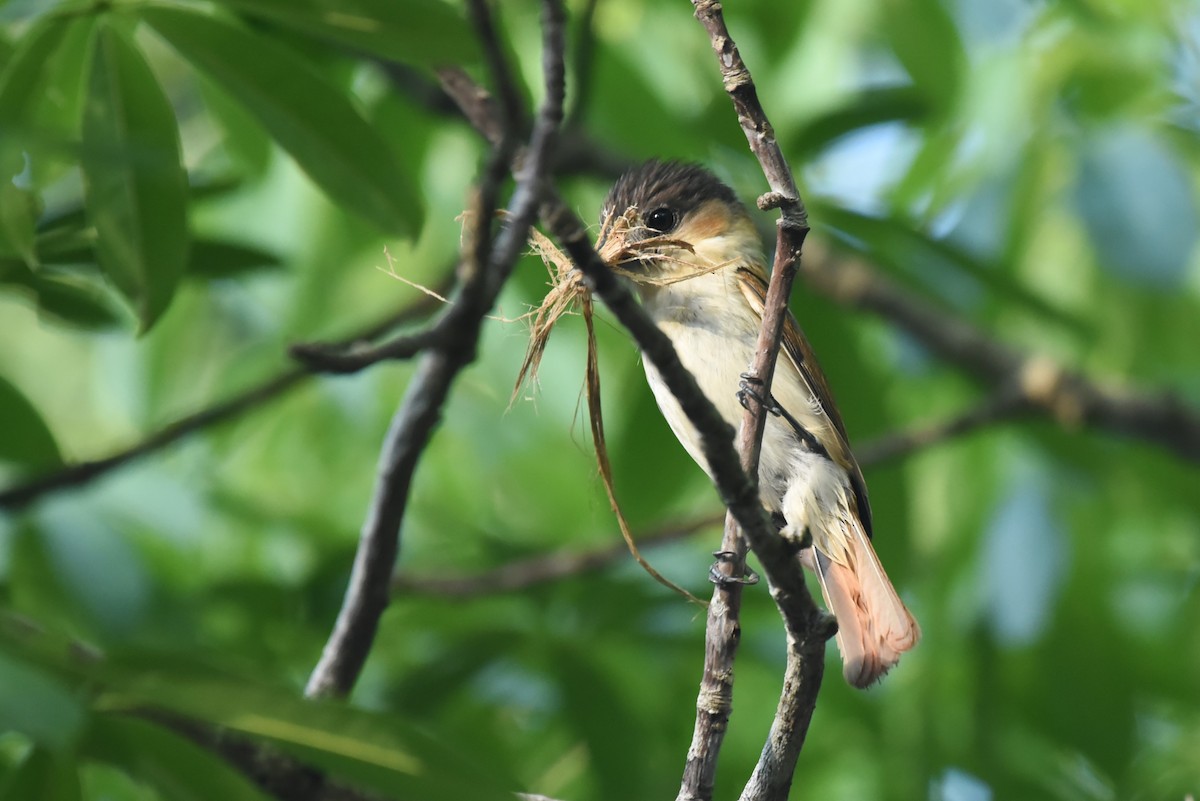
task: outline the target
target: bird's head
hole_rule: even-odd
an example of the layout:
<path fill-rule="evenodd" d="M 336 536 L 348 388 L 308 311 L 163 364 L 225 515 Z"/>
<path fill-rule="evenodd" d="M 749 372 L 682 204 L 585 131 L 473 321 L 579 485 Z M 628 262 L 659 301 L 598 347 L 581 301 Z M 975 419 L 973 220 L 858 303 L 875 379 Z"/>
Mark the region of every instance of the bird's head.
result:
<path fill-rule="evenodd" d="M 747 211 L 732 190 L 708 170 L 695 164 L 652 160 L 627 171 L 611 188 L 601 213 L 602 230 L 596 247 L 603 259 L 643 286 L 670 283 L 698 274 L 743 266 L 763 271 L 764 261 L 761 240 Z"/>

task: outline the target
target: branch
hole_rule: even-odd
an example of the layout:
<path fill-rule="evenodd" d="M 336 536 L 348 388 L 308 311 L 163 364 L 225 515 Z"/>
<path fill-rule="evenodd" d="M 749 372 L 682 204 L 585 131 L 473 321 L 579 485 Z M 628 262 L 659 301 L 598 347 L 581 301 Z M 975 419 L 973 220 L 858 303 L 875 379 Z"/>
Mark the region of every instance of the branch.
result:
<path fill-rule="evenodd" d="M 505 127 L 480 189 L 475 212 L 476 240 L 464 247 L 464 283 L 446 316 L 446 338 L 421 356 L 415 375 L 392 422 L 383 447 L 375 490 L 364 526 L 343 605 L 320 660 L 307 684 L 307 696 L 348 695 L 361 671 L 388 601 L 391 575 L 399 549 L 399 531 L 416 465 L 431 435 L 455 377 L 474 358 L 484 316 L 489 311 L 522 250 L 542 196 L 544 179 L 561 117 L 564 91 L 562 10 L 558 0 L 545 0 L 543 7 L 544 65 L 546 96 L 534 126 L 526 158 L 509 205 L 509 212 L 494 242 L 480 234 L 491 222 L 492 201 L 503 175 L 494 165 L 508 159 L 510 134 Z M 484 2 L 470 4 L 476 16 L 488 16 Z M 507 71 L 497 67 L 497 79 L 506 79 Z M 490 29 L 490 19 L 476 23 L 484 30 Z"/>
<path fill-rule="evenodd" d="M 761 398 L 770 397 L 773 377 L 802 246 L 808 232 L 807 215 L 792 174 L 760 102 L 753 79 L 727 29 L 720 4 L 711 0 L 693 0 L 696 16 L 708 33 L 727 90 L 750 148 L 759 161 L 772 192 L 759 199 L 760 209 L 781 208 L 774 261 L 750 375 L 761 383 Z M 705 663 L 697 707 L 696 723 L 677 801 L 709 801 L 713 798 L 717 760 L 732 709 L 734 659 L 740 636 L 739 615 L 747 545 L 732 514 L 728 515 L 722 542 L 720 567 L 726 581 L 717 581 L 707 619 Z M 787 629 L 788 648 L 784 684 L 770 737 L 742 799 L 785 799 L 817 697 L 823 673 L 825 642 L 834 629 L 810 610 L 815 606 L 804 584 L 802 571 L 795 561 L 779 568 L 800 576 L 786 592 L 771 583 L 773 594 L 790 593 L 789 604 L 778 603 Z M 740 430 L 739 449 L 746 475 L 757 476 L 766 416 L 761 403 L 750 397 Z"/>
<path fill-rule="evenodd" d="M 400 574 L 393 581 L 393 593 L 466 599 L 505 592 L 511 592 L 599 570 L 624 559 L 629 555 L 628 545 L 621 541 L 615 544 L 584 551 L 563 551 L 516 560 L 487 571 L 471 575 L 425 577 Z M 714 514 L 672 525 L 635 537 L 640 547 L 652 547 L 682 539 L 719 523 L 722 516 Z"/>
<path fill-rule="evenodd" d="M 0 509 L 18 510 L 48 493 L 84 486 L 110 472 L 155 453 L 195 433 L 229 421 L 281 397 L 313 376 L 314 370 L 306 367 L 293 367 L 276 374 L 224 401 L 170 423 L 134 445 L 103 458 L 77 463 L 0 490 Z M 375 339 L 398 326 L 428 314 L 435 305 L 432 298 L 421 296 L 389 315 L 352 335 L 341 343 L 341 347 L 349 347 L 355 343 Z"/>
<path fill-rule="evenodd" d="M 802 268 L 809 284 L 844 305 L 871 311 L 902 327 L 935 354 L 955 364 L 985 384 L 1002 389 L 1017 387 L 1031 407 L 1071 430 L 1088 425 L 1158 445 L 1191 462 L 1200 462 L 1200 414 L 1171 394 L 1152 394 L 1128 387 L 1096 381 L 1045 356 L 1033 354 L 1001 343 L 968 323 L 952 316 L 899 286 L 857 258 L 834 257 L 828 249 L 818 244 Z"/>
<path fill-rule="evenodd" d="M 803 573 L 797 569 L 794 547 L 778 536 L 760 504 L 756 483 L 747 475 L 733 446 L 733 431 L 698 387 L 693 376 L 683 367 L 669 339 L 643 311 L 626 285 L 619 281 L 591 246 L 585 225 L 555 191 L 548 191 L 540 212 L 542 220 L 587 279 L 589 286 L 630 333 L 646 358 L 652 362 L 701 437 L 703 451 L 721 499 L 737 521 L 772 585 L 772 595 L 783 615 L 795 630 L 810 632 L 823 643 L 833 632 L 830 619 L 817 607 L 807 589 Z M 493 101 L 463 73 L 441 73 L 444 88 L 463 105 L 464 114 L 486 138 L 497 128 Z M 813 665 L 815 660 L 805 660 L 805 665 Z M 815 662 L 817 670 L 823 663 Z"/>
<path fill-rule="evenodd" d="M 475 574 L 422 576 L 400 573 L 393 578 L 393 593 L 464 600 L 495 594 L 518 591 L 600 570 L 628 558 L 628 548 L 623 542 L 584 551 L 567 550 L 520 559 Z M 967 433 L 1028 412 L 1030 408 L 1021 392 L 1008 392 L 984 399 L 981 403 L 945 420 L 920 425 L 880 437 L 857 448 L 860 464 L 864 469 L 897 460 L 912 453 L 950 440 Z M 691 520 L 673 524 L 634 537 L 640 546 L 649 548 L 686 538 L 721 522 L 723 514 L 716 513 Z"/>

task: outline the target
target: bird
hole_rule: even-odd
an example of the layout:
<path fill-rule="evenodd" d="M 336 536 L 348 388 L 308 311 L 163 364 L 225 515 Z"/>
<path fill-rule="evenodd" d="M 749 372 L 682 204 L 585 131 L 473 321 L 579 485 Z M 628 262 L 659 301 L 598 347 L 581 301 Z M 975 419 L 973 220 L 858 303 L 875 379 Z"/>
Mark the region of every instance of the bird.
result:
<path fill-rule="evenodd" d="M 610 267 L 634 283 L 645 311 L 671 341 L 681 361 L 727 422 L 736 430 L 744 418 L 743 393 L 756 391 L 746 380 L 764 313 L 768 276 L 762 240 L 746 207 L 731 189 L 704 166 L 687 162 L 652 160 L 629 169 L 614 183 L 603 204 L 597 252 Z M 872 517 L 864 476 L 850 449 L 845 426 L 812 349 L 794 316 L 787 314 L 771 395 L 763 400 L 768 410 L 759 468 L 760 499 L 786 538 L 801 546 L 796 561 L 816 573 L 826 606 L 838 621 L 836 641 L 842 657 L 844 678 L 853 687 L 866 688 L 881 679 L 920 638 L 920 627 L 895 590 L 872 545 Z M 661 412 L 685 451 L 711 476 L 699 435 L 650 359 L 642 358 L 646 377 Z"/>

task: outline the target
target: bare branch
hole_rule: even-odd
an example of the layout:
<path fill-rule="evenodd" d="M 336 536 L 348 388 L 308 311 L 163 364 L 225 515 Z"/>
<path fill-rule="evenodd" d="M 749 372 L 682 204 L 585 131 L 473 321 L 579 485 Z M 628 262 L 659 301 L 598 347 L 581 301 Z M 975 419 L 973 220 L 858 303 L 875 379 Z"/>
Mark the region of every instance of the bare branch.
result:
<path fill-rule="evenodd" d="M 436 345 L 442 333 L 439 325 L 435 324 L 428 328 L 413 334 L 398 337 L 378 345 L 350 348 L 330 347 L 321 343 L 304 343 L 293 345 L 289 350 L 290 354 L 305 365 L 309 370 L 327 373 L 347 374 L 357 372 L 382 361 L 408 359 L 425 349 Z"/>
<path fill-rule="evenodd" d="M 895 460 L 919 450 L 980 428 L 1029 413 L 1033 408 L 1023 391 L 1018 387 L 1000 388 L 995 395 L 987 397 L 978 405 L 950 418 L 881 437 L 856 449 L 860 465 L 865 467 Z"/>
<path fill-rule="evenodd" d="M 774 263 L 750 374 L 761 382 L 761 398 L 769 396 L 801 250 L 808 231 L 807 215 L 792 174 L 759 99 L 753 79 L 725 25 L 721 4 L 712 0 L 693 0 L 696 16 L 708 32 L 727 91 L 737 111 L 739 122 L 772 190 L 758 202 L 761 208 L 781 208 Z M 732 710 L 733 666 L 740 635 L 741 577 L 745 569 L 746 543 L 731 512 L 727 519 L 720 551 L 725 557 L 718 568 L 729 580 L 716 583 L 708 614 L 704 670 L 697 705 L 697 719 L 677 801 L 710 801 L 713 797 L 717 759 Z M 823 675 L 825 639 L 833 630 L 809 611 L 813 606 L 798 561 L 778 567 L 793 574 L 786 596 L 799 614 L 793 615 L 781 604 L 789 644 L 784 685 L 772 733 L 754 774 L 786 778 L 767 794 L 745 794 L 743 798 L 785 799 Z M 766 416 L 761 403 L 750 397 L 740 431 L 739 450 L 746 475 L 757 476 Z M 795 707 L 807 703 L 807 711 Z"/>
<path fill-rule="evenodd" d="M 802 267 L 808 284 L 845 305 L 871 311 L 905 329 L 935 354 L 953 363 L 986 384 L 1003 389 L 1017 386 L 1030 406 L 1071 430 L 1087 425 L 1153 443 L 1190 462 L 1200 462 L 1200 413 L 1170 394 L 1150 394 L 1136 389 L 1091 379 L 1044 356 L 1037 355 L 1003 344 L 965 321 L 951 316 L 891 281 L 859 259 L 833 255 L 822 243 L 816 243 Z"/>
<path fill-rule="evenodd" d="M 629 554 L 626 544 L 622 541 L 615 544 L 584 551 L 562 551 L 514 561 L 485 572 L 472 575 L 426 577 L 398 574 L 392 584 L 395 593 L 424 595 L 465 599 L 493 594 L 523 590 L 533 586 L 599 570 L 625 559 Z M 672 525 L 635 537 L 640 547 L 652 547 L 685 538 L 719 523 L 722 515 L 715 514 Z"/>
<path fill-rule="evenodd" d="M 134 445 L 103 458 L 77 463 L 47 474 L 39 476 L 0 491 L 0 509 L 17 510 L 49 493 L 84 486 L 114 470 L 153 454 L 191 435 L 237 418 L 282 396 L 311 378 L 315 370 L 304 367 L 294 367 L 278 373 L 226 400 L 170 423 Z M 422 296 L 342 341 L 340 347 L 349 347 L 357 343 L 372 340 L 403 324 L 425 316 L 435 305 L 431 298 Z M 330 345 L 331 349 L 340 345 Z"/>
<path fill-rule="evenodd" d="M 545 177 L 561 117 L 564 89 L 563 13 L 558 0 L 545 0 L 543 25 L 546 98 L 539 113 L 504 223 L 494 242 L 480 233 L 465 249 L 463 288 L 446 314 L 446 337 L 422 356 L 404 398 L 390 426 L 381 455 L 375 490 L 363 530 L 341 612 L 305 691 L 308 696 L 347 695 L 361 672 L 389 598 L 391 575 L 399 548 L 399 533 L 415 468 L 438 420 L 454 378 L 474 358 L 482 322 L 521 253 L 542 196 Z M 502 176 L 494 157 L 483 177 L 474 218 L 481 229 L 490 222 L 492 201 Z M 507 127 L 496 154 L 507 162 Z M 478 13 L 487 14 L 481 2 L 472 4 Z M 499 68 L 497 78 L 506 79 L 507 71 Z"/>

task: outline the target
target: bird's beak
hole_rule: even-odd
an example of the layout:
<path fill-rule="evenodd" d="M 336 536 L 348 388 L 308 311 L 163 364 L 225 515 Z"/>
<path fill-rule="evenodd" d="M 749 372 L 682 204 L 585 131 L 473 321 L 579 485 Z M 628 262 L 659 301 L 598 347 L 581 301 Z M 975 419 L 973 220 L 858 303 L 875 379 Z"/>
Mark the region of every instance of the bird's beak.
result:
<path fill-rule="evenodd" d="M 597 252 L 603 261 L 610 266 L 614 266 L 626 260 L 623 257 L 627 249 L 627 242 L 628 224 L 624 217 L 617 217 L 613 214 L 604 221 L 600 235 L 595 246 Z"/>

